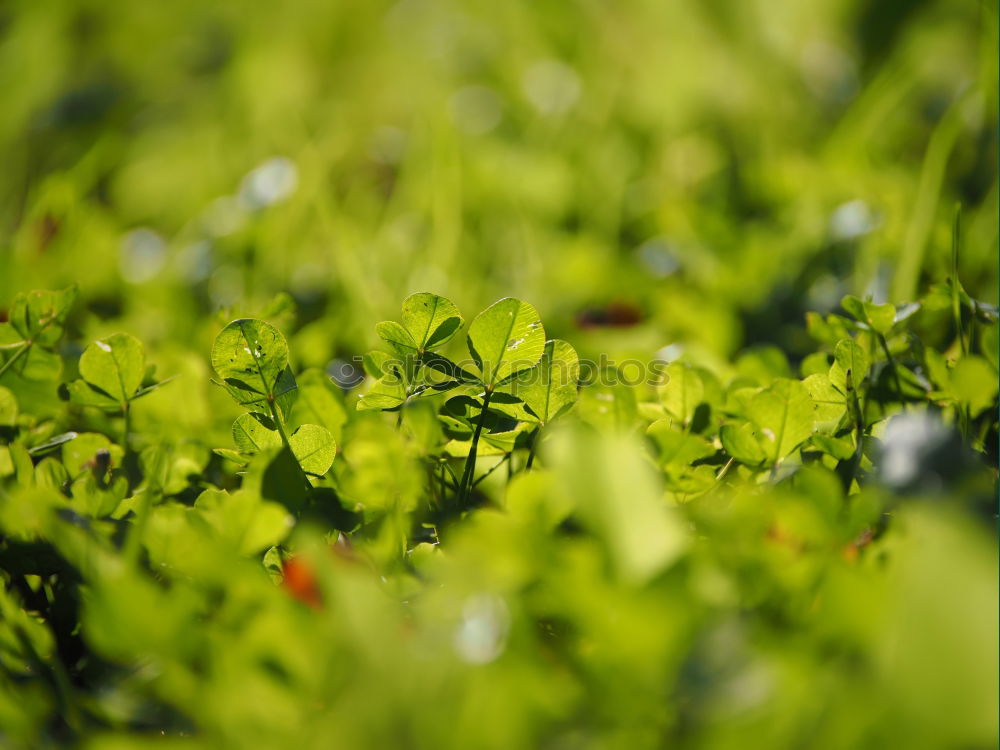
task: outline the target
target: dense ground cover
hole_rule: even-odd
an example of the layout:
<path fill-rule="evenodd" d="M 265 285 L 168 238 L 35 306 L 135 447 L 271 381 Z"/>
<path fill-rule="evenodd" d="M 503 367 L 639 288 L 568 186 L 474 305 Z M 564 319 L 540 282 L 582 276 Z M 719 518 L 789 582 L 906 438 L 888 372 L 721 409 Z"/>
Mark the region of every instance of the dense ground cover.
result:
<path fill-rule="evenodd" d="M 997 14 L 995 2 L 504 3 L 137 4 L 63 2 L 0 8 L 0 153 L 0 661 L 0 746 L 132 747 L 987 748 L 997 743 Z"/>

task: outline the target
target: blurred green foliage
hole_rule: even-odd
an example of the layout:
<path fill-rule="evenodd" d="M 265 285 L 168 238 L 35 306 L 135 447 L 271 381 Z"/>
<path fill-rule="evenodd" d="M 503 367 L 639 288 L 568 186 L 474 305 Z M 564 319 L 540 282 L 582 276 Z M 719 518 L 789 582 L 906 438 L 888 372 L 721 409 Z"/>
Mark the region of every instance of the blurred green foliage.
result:
<path fill-rule="evenodd" d="M 0 311 L 0 745 L 13 747 L 596 748 L 989 748 L 998 739 L 998 587 L 996 559 L 998 192 L 998 4 L 990 0 L 751 0 L 584 2 L 163 3 L 11 0 L 0 7 Z M 532 353 L 604 380 L 559 392 L 561 419 L 551 427 L 530 408 L 541 392 L 510 387 L 492 405 L 472 386 L 419 399 L 385 386 L 386 352 L 353 362 L 382 338 L 394 350 L 441 348 L 440 360 L 464 355 L 450 306 L 437 340 L 417 320 L 399 301 L 424 290 L 448 296 L 467 316 L 508 295 L 530 302 Z M 257 339 L 279 353 L 261 389 L 234 379 L 212 342 L 252 315 Z M 608 383 L 609 376 L 658 357 L 659 385 Z M 504 354 L 513 342 L 482 322 L 473 334 Z M 468 455 L 482 424 L 479 473 Z"/>

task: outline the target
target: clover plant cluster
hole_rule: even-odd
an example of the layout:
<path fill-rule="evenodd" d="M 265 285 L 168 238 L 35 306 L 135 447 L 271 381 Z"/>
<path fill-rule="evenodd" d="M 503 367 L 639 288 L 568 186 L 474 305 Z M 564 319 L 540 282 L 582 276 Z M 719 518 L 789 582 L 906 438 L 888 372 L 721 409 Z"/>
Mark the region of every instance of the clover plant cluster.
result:
<path fill-rule="evenodd" d="M 993 558 L 980 526 L 996 496 L 997 314 L 950 279 L 915 302 L 898 306 L 847 296 L 835 312 L 805 319 L 815 350 L 793 366 L 777 348 L 749 349 L 727 364 L 691 357 L 652 362 L 653 384 L 629 385 L 614 364 L 587 364 L 568 341 L 548 337 L 536 308 L 515 298 L 500 299 L 467 322 L 454 303 L 431 292 L 405 298 L 400 319 L 374 326 L 385 347 L 364 356 L 365 384 L 345 391 L 318 368 L 295 371 L 288 341 L 272 321 L 244 316 L 225 325 L 188 373 L 160 379 L 137 338 L 120 332 L 80 343 L 75 289 L 17 295 L 0 330 L 0 742 L 10 747 L 141 747 L 163 736 L 186 747 L 319 746 L 550 747 L 736 747 L 751 729 L 776 748 L 813 735 L 819 748 L 874 747 L 887 738 L 914 746 L 981 746 L 995 731 L 995 620 L 980 618 Z M 215 406 L 200 432 L 179 437 L 166 423 L 202 390 Z M 828 686 L 822 716 L 801 699 L 805 675 Z M 955 683 L 942 674 L 973 684 L 939 721 L 928 718 Z M 585 364 L 601 376 L 584 385 Z M 934 619 L 943 605 L 955 619 Z"/>

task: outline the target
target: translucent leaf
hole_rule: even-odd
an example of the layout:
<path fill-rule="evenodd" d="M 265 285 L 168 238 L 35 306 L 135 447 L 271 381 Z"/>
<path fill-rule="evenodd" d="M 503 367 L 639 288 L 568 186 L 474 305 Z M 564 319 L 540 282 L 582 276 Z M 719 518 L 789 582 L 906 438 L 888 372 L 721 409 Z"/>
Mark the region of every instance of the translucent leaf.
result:
<path fill-rule="evenodd" d="M 253 319 L 241 319 L 229 323 L 217 337 L 213 346 L 211 357 L 213 367 L 231 395 L 239 404 L 266 413 L 270 412 L 267 405 L 270 400 L 281 403 L 284 415 L 291 406 L 292 393 L 296 387 L 295 380 L 288 366 L 288 348 L 285 339 L 277 329 L 265 322 Z"/>
<path fill-rule="evenodd" d="M 726 423 L 721 427 L 720 438 L 726 452 L 740 462 L 749 466 L 759 466 L 767 457 L 758 435 L 751 424 L 747 422 Z"/>
<path fill-rule="evenodd" d="M 384 321 L 376 324 L 376 332 L 393 350 L 399 357 L 415 357 L 417 353 L 417 344 L 409 332 L 401 325 L 393 321 Z"/>
<path fill-rule="evenodd" d="M 74 285 L 63 290 L 55 291 L 34 291 L 16 295 L 9 311 L 10 324 L 23 340 L 46 347 L 51 347 L 63 335 L 63 324 L 78 294 L 78 287 Z"/>
<path fill-rule="evenodd" d="M 809 444 L 821 452 L 826 453 L 839 460 L 845 460 L 850 458 L 855 452 L 855 447 L 851 441 L 838 438 L 828 435 L 813 434 L 809 440 Z"/>
<path fill-rule="evenodd" d="M 658 461 L 662 467 L 670 469 L 686 469 L 695 461 L 715 454 L 716 450 L 711 444 L 698 436 L 683 432 L 674 425 L 672 420 L 664 419 L 652 424 L 647 431 L 647 435 L 653 440 L 658 450 Z"/>
<path fill-rule="evenodd" d="M 299 374 L 298 379 L 298 398 L 291 414 L 291 422 L 296 423 L 316 423 L 328 428 L 336 440 L 348 418 L 342 393 L 321 370 L 311 369 Z"/>
<path fill-rule="evenodd" d="M 495 303 L 477 316 L 470 326 L 468 337 L 469 350 L 479 370 L 482 382 L 491 389 L 513 375 L 535 366 L 543 354 L 545 343 L 545 333 L 538 313 L 531 305 L 513 298 L 505 298 Z"/>
<path fill-rule="evenodd" d="M 831 431 L 836 428 L 846 412 L 847 404 L 844 394 L 835 388 L 827 374 L 815 374 L 809 376 L 802 381 L 809 393 L 816 407 L 814 414 L 817 429 L 825 431 Z"/>
<path fill-rule="evenodd" d="M 703 399 L 704 393 L 704 384 L 696 371 L 685 363 L 675 362 L 667 366 L 665 370 L 665 382 L 659 389 L 660 402 L 671 416 L 684 424 L 688 424 L 693 416 L 696 409 Z"/>
<path fill-rule="evenodd" d="M 15 373 L 23 379 L 34 381 L 53 381 L 58 380 L 62 372 L 63 366 L 61 357 L 54 352 L 36 345 L 32 345 L 24 352 L 17 356 L 17 360 L 12 364 L 6 373 Z M 16 355 L 16 350 L 7 352 L 8 359 Z"/>
<path fill-rule="evenodd" d="M 444 345 L 458 332 L 464 321 L 457 307 L 446 298 L 430 293 L 418 293 L 410 296 L 404 301 L 402 309 L 402 319 L 403 325 L 421 353 Z"/>
<path fill-rule="evenodd" d="M 545 345 L 542 357 L 536 366 L 520 373 L 503 388 L 519 399 L 531 412 L 518 417 L 545 424 L 573 406 L 578 396 L 579 358 L 574 348 L 567 342 L 560 340 L 548 340 Z"/>
<path fill-rule="evenodd" d="M 888 334 L 896 320 L 896 308 L 891 304 L 875 304 L 869 301 L 864 301 L 849 295 L 842 299 L 841 306 L 858 321 L 879 333 L 884 335 Z"/>
<path fill-rule="evenodd" d="M 80 378 L 65 385 L 70 402 L 79 406 L 93 407 L 108 411 L 117 411 L 121 410 L 121 404 L 104 391 L 93 386 Z"/>
<path fill-rule="evenodd" d="M 815 406 L 806 387 L 799 381 L 778 378 L 771 386 L 758 392 L 746 405 L 746 416 L 759 428 L 768 462 L 773 463 L 783 459 L 813 433 Z"/>
<path fill-rule="evenodd" d="M 8 389 L 0 386 L 0 426 L 11 427 L 15 425 L 17 421 L 18 411 L 18 405 L 14 394 Z"/>
<path fill-rule="evenodd" d="M 401 406 L 406 399 L 406 390 L 401 379 L 396 375 L 390 373 L 384 376 L 374 384 L 371 390 L 361 396 L 355 407 L 359 410 L 391 409 Z"/>
<path fill-rule="evenodd" d="M 239 450 L 245 453 L 255 453 L 281 445 L 281 439 L 271 419 L 263 415 L 252 413 L 246 413 L 236 419 L 232 428 L 233 439 Z"/>
<path fill-rule="evenodd" d="M 120 404 L 129 402 L 141 384 L 145 371 L 145 356 L 142 344 L 133 336 L 123 333 L 117 333 L 89 345 L 82 354 L 79 364 L 79 370 L 83 379 L 110 396 Z"/>
<path fill-rule="evenodd" d="M 847 338 L 838 342 L 835 348 L 835 360 L 829 371 L 829 380 L 837 389 L 846 394 L 851 389 L 858 389 L 868 372 L 870 365 L 869 357 L 865 352 L 853 339 Z M 848 388 L 848 377 L 850 384 Z"/>
<path fill-rule="evenodd" d="M 321 476 L 328 471 L 336 455 L 336 443 L 329 430 L 321 426 L 313 424 L 306 424 L 301 426 L 288 436 L 290 446 L 295 457 L 304 471 L 310 474 Z"/>
<path fill-rule="evenodd" d="M 250 555 L 282 542 L 294 524 L 294 519 L 282 505 L 261 499 L 251 492 L 241 490 L 231 494 L 221 490 L 206 490 L 199 495 L 194 506 L 219 536 L 233 544 L 241 555 Z"/>

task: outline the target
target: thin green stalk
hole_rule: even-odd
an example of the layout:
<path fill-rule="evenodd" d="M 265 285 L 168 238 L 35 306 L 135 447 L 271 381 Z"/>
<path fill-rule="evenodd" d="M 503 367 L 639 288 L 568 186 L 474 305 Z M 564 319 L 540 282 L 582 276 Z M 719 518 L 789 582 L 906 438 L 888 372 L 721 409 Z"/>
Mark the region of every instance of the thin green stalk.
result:
<path fill-rule="evenodd" d="M 952 311 L 957 335 L 963 356 L 968 355 L 969 347 L 966 341 L 963 331 L 961 306 L 959 295 L 958 259 L 960 236 L 961 205 L 957 204 L 955 211 L 952 230 L 952 244 L 951 293 Z"/>
<path fill-rule="evenodd" d="M 476 465 L 478 445 L 487 416 L 488 407 L 493 393 L 492 388 L 487 388 L 484 397 L 480 417 L 477 423 L 460 485 L 459 500 L 459 505 L 464 506 L 471 490 Z"/>
<path fill-rule="evenodd" d="M 130 452 L 129 442 L 130 426 L 130 403 L 126 401 L 122 403 L 123 429 L 123 440 L 122 445 L 126 458 Z"/>
<path fill-rule="evenodd" d="M 725 477 L 736 458 L 731 457 L 723 467 L 719 471 L 716 476 L 716 481 L 719 482 Z"/>
<path fill-rule="evenodd" d="M 901 404 L 904 402 L 904 395 L 896 363 L 891 353 L 886 339 L 883 334 L 878 333 L 879 342 L 883 351 L 892 370 L 894 380 L 894 384 Z"/>
<path fill-rule="evenodd" d="M 473 483 L 473 487 L 477 486 L 492 474 L 498 468 L 508 462 L 512 454 L 507 452 L 504 457 L 477 479 Z"/>
<path fill-rule="evenodd" d="M 0 377 L 2 377 L 11 366 L 24 354 L 29 350 L 33 342 L 30 340 L 25 340 L 10 358 L 6 360 L 2 366 L 0 366 Z"/>
<path fill-rule="evenodd" d="M 446 458 L 440 465 L 451 475 L 453 482 L 453 487 L 458 488 L 460 481 L 454 470 L 449 463 Z"/>
<path fill-rule="evenodd" d="M 540 425 L 533 433 L 529 453 L 525 467 L 526 471 L 531 470 L 536 453 L 537 446 L 539 442 L 541 427 Z"/>
<path fill-rule="evenodd" d="M 277 381 L 276 377 L 276 382 L 269 387 L 266 400 L 271 418 L 275 425 L 284 446 L 290 453 L 296 465 L 299 469 L 307 491 L 307 495 L 311 497 L 313 493 L 313 488 L 304 470 L 295 455 L 285 431 L 283 421 L 275 403 L 276 399 L 273 391 Z M 245 330 L 240 329 L 249 352 L 251 352 L 262 383 L 267 387 L 267 382 L 260 364 L 259 355 L 254 353 L 253 343 L 247 338 Z"/>
<path fill-rule="evenodd" d="M 268 394 L 267 401 L 272 420 L 276 427 L 284 447 L 288 450 L 299 469 L 307 491 L 307 495 L 312 496 L 313 488 L 304 470 L 296 457 L 293 451 L 286 433 L 283 422 L 276 406 L 273 394 Z"/>

